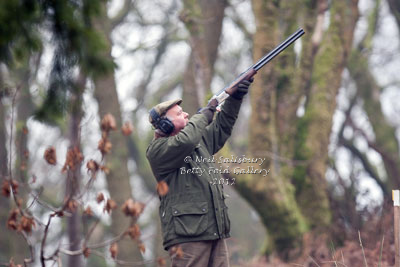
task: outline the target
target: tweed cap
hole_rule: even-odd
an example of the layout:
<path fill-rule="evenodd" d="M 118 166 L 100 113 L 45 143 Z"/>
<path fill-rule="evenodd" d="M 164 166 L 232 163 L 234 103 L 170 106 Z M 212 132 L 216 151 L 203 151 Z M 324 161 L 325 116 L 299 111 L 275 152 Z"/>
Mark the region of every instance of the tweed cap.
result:
<path fill-rule="evenodd" d="M 154 109 L 157 113 L 157 114 L 161 117 L 172 107 L 177 104 L 180 105 L 182 101 L 182 99 L 178 98 L 179 99 L 169 100 L 158 104 L 151 109 Z M 154 125 L 154 121 L 150 114 L 149 119 L 150 123 Z"/>

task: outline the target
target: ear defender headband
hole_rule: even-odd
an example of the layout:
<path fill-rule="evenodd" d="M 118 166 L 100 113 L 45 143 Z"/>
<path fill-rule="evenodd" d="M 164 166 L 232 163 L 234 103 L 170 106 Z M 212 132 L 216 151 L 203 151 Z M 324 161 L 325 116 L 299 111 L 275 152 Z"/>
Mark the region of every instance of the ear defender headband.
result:
<path fill-rule="evenodd" d="M 155 127 L 160 130 L 167 135 L 169 135 L 173 132 L 174 128 L 174 124 L 167 118 L 161 118 L 158 113 L 153 107 L 150 111 L 150 115 L 152 118 L 154 122 Z"/>

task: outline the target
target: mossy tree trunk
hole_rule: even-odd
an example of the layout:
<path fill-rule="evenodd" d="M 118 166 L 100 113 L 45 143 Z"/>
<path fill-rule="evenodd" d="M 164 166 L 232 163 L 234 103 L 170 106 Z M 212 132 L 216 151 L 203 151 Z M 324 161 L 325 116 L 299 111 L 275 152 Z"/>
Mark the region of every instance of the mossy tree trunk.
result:
<path fill-rule="evenodd" d="M 301 52 L 297 56 L 292 47 L 287 49 L 259 72 L 251 89 L 251 100 L 252 110 L 249 140 L 249 153 L 255 157 L 267 157 L 263 168 L 270 169 L 270 174 L 266 177 L 251 175 L 241 178 L 238 188 L 241 193 L 258 211 L 271 236 L 271 247 L 275 247 L 283 257 L 294 256 L 288 252 L 301 245 L 302 235 L 306 231 L 320 228 L 325 229 L 330 223 L 330 210 L 326 187 L 325 173 L 327 168 L 328 148 L 333 116 L 336 106 L 336 96 L 341 83 L 341 77 L 351 46 L 355 23 L 358 17 L 357 8 L 357 1 L 333 1 L 329 7 L 327 1 L 270 1 L 252 0 L 256 23 L 256 32 L 254 36 L 254 60 L 258 59 L 271 50 L 282 40 L 297 29 L 299 22 L 303 23 L 306 33 L 301 40 Z M 324 32 L 323 28 L 325 13 L 328 6 L 330 13 L 329 28 Z M 306 99 L 304 106 L 304 116 L 298 116 L 297 111 L 302 98 Z"/>
<path fill-rule="evenodd" d="M 270 169 L 270 173 L 267 177 L 251 174 L 243 179 L 239 179 L 237 189 L 255 208 L 259 213 L 271 239 L 266 248 L 268 250 L 277 249 L 284 258 L 289 257 L 289 249 L 300 245 L 302 233 L 306 231 L 307 225 L 297 206 L 294 196 L 294 189 L 288 180 L 281 176 L 279 162 L 276 158 L 267 156 L 262 168 Z M 279 155 L 279 138 L 276 113 L 277 107 L 277 88 L 279 81 L 279 65 L 276 60 L 273 64 L 269 64 L 259 71 L 253 84 L 251 90 L 252 115 L 250 120 L 249 145 L 250 154 L 255 157 L 262 157 L 266 155 Z M 285 37 L 280 31 L 279 25 L 280 7 L 278 2 L 256 0 L 252 2 L 256 21 L 257 30 L 254 36 L 253 59 L 257 60 L 270 51 Z M 286 56 L 293 57 L 288 50 Z"/>
<path fill-rule="evenodd" d="M 295 148 L 295 159 L 307 162 L 295 168 L 293 177 L 295 182 L 297 198 L 304 214 L 308 219 L 312 227 L 323 229 L 331 223 L 331 216 L 326 188 L 325 175 L 327 168 L 329 137 L 331 131 L 333 115 L 336 107 L 336 96 L 340 87 L 342 74 L 350 52 L 355 26 L 358 16 L 358 1 L 333 1 L 330 10 L 330 22 L 328 30 L 325 32 L 319 49 L 315 56 L 314 68 L 310 78 L 311 84 L 304 115 L 298 122 L 298 131 Z"/>
<path fill-rule="evenodd" d="M 183 0 L 184 7 L 181 13 L 180 18 L 184 23 L 190 34 L 189 41 L 191 48 L 191 52 L 186 70 L 184 74 L 183 83 L 183 109 L 191 115 L 196 113 L 199 107 L 203 106 L 207 98 L 207 93 L 209 92 L 214 70 L 214 64 L 217 57 L 218 47 L 222 29 L 222 24 L 224 15 L 224 11 L 227 4 L 227 0 L 203 0 L 199 1 L 187 0 Z"/>

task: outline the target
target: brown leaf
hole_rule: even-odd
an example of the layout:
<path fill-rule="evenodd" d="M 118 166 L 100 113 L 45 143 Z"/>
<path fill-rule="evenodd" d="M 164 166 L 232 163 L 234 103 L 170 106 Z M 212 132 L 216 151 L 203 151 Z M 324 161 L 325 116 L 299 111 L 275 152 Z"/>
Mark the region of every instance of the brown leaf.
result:
<path fill-rule="evenodd" d="M 16 230 L 18 229 L 18 224 L 19 226 L 17 219 L 19 218 L 17 218 L 20 213 L 18 209 L 13 209 L 10 213 L 10 214 L 7 221 L 7 226 L 9 229 Z"/>
<path fill-rule="evenodd" d="M 90 206 L 87 206 L 87 207 L 84 212 L 84 214 L 89 216 L 93 216 L 93 212 Z"/>
<path fill-rule="evenodd" d="M 96 198 L 97 203 L 99 203 L 99 204 L 105 199 L 103 193 L 100 192 L 100 194 L 99 192 Z"/>
<path fill-rule="evenodd" d="M 178 246 L 175 253 L 177 258 L 178 259 L 182 258 L 184 253 L 181 247 L 182 246 Z"/>
<path fill-rule="evenodd" d="M 110 169 L 104 165 L 102 166 L 100 166 L 100 168 L 105 174 L 109 174 L 110 173 Z"/>
<path fill-rule="evenodd" d="M 117 206 L 117 205 L 115 201 L 110 198 L 109 198 L 106 203 L 105 208 L 104 206 L 104 211 L 108 212 L 106 213 L 111 213 L 112 210 L 118 207 Z"/>
<path fill-rule="evenodd" d="M 113 259 L 117 259 L 116 258 L 118 254 L 118 245 L 117 243 L 113 243 L 110 247 L 110 250 L 109 248 L 111 255 L 111 256 Z"/>
<path fill-rule="evenodd" d="M 72 213 L 74 213 L 76 210 L 78 206 L 78 202 L 76 200 L 72 199 L 70 199 L 67 204 L 67 209 Z"/>
<path fill-rule="evenodd" d="M 8 198 L 9 197 L 11 193 L 11 189 L 10 185 L 9 180 L 3 180 L 2 185 L 2 195 Z"/>
<path fill-rule="evenodd" d="M 17 198 L 17 206 L 20 208 L 23 202 L 23 199 L 21 198 Z"/>
<path fill-rule="evenodd" d="M 32 228 L 35 227 L 35 223 L 34 219 L 30 217 L 22 216 L 21 219 L 20 224 L 18 228 L 19 232 L 20 231 L 22 230 L 28 234 L 30 234 L 32 232 Z"/>
<path fill-rule="evenodd" d="M 85 258 L 88 258 L 90 256 L 91 252 L 90 248 L 85 247 L 83 251 L 83 254 Z"/>
<path fill-rule="evenodd" d="M 168 184 L 164 181 L 160 181 L 159 183 L 158 181 L 157 187 L 157 191 L 160 196 L 164 196 L 168 193 L 169 189 Z"/>
<path fill-rule="evenodd" d="M 123 134 L 123 135 L 128 136 L 133 132 L 133 125 L 129 122 L 125 122 L 121 129 L 121 130 Z"/>
<path fill-rule="evenodd" d="M 52 146 L 47 149 L 46 150 L 44 154 L 44 158 L 47 162 L 48 164 L 52 165 L 56 165 L 57 162 L 56 157 L 56 151 L 54 147 Z"/>
<path fill-rule="evenodd" d="M 114 116 L 109 113 L 103 117 L 103 118 L 101 122 L 101 130 L 107 132 L 111 130 L 116 130 L 116 122 Z"/>
<path fill-rule="evenodd" d="M 83 160 L 83 156 L 78 147 L 73 147 L 75 148 L 69 148 L 67 152 L 66 160 L 62 169 L 62 173 L 63 172 L 67 170 L 75 170 L 75 169 Z"/>
<path fill-rule="evenodd" d="M 132 239 L 136 239 L 139 238 L 141 233 L 140 230 L 139 226 L 136 224 L 132 225 L 132 226 L 128 228 L 127 233 Z"/>
<path fill-rule="evenodd" d="M 92 177 L 94 177 L 99 169 L 99 164 L 94 160 L 90 160 L 86 163 L 88 164 L 86 166 L 88 170 L 88 174 L 90 172 Z"/>
<path fill-rule="evenodd" d="M 112 148 L 112 144 L 107 138 L 103 138 L 99 141 L 98 145 L 98 149 L 101 151 L 102 155 L 104 155 L 110 152 Z"/>
<path fill-rule="evenodd" d="M 143 243 L 139 243 L 138 248 L 139 246 L 139 250 L 140 250 L 142 254 L 144 254 L 146 249 L 145 250 L 145 245 Z"/>
<path fill-rule="evenodd" d="M 122 211 L 124 212 L 126 216 L 130 216 L 137 217 L 142 213 L 144 208 L 144 204 L 136 201 L 137 202 L 133 201 L 131 198 L 126 201 L 125 202 L 122 207 Z"/>
<path fill-rule="evenodd" d="M 12 181 L 11 179 L 11 187 L 14 194 L 17 195 L 18 193 L 18 191 L 19 185 L 17 181 L 13 179 Z"/>
<path fill-rule="evenodd" d="M 27 127 L 25 125 L 22 129 L 23 134 L 25 135 L 29 134 L 27 133 L 29 132 Z"/>
<path fill-rule="evenodd" d="M 164 258 L 160 257 L 157 259 L 158 266 L 162 267 L 166 265 L 166 260 Z"/>

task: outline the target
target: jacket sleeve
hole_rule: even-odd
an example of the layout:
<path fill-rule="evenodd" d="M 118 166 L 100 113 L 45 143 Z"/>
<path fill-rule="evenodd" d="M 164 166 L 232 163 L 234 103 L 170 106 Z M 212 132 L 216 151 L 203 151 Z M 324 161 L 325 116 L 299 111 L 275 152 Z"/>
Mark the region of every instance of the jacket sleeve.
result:
<path fill-rule="evenodd" d="M 237 100 L 231 97 L 228 97 L 222 107 L 221 111 L 217 113 L 215 120 L 207 127 L 204 137 L 203 136 L 208 152 L 212 155 L 218 152 L 223 146 L 227 140 L 230 136 L 232 132 L 233 127 L 238 115 L 242 101 L 241 100 Z"/>
<path fill-rule="evenodd" d="M 147 150 L 147 157 L 153 169 L 160 174 L 166 174 L 177 169 L 184 165 L 184 159 L 191 154 L 200 141 L 205 129 L 208 124 L 207 118 L 202 114 L 194 114 L 188 123 L 177 135 L 159 139 Z"/>

